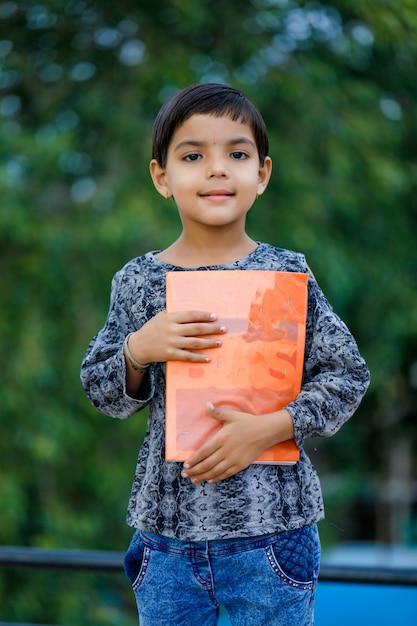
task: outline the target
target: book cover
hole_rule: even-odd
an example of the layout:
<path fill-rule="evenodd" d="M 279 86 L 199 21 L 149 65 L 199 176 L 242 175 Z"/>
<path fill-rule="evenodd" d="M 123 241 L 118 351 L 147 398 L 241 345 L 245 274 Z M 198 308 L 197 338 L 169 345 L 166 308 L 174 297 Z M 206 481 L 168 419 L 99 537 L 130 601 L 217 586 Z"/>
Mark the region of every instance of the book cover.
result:
<path fill-rule="evenodd" d="M 205 351 L 213 358 L 210 363 L 195 363 L 169 360 L 166 365 L 166 461 L 184 461 L 221 427 L 220 423 L 206 414 L 206 404 L 210 401 L 216 406 L 226 406 L 236 410 L 259 415 L 279 410 L 295 399 L 300 390 L 303 370 L 307 300 L 307 274 L 258 270 L 199 270 L 170 272 L 166 274 L 167 311 L 202 310 L 216 313 L 220 324 L 226 326 L 227 332 L 221 336 L 223 346 Z M 299 460 L 299 451 L 293 439 L 267 449 L 255 462 L 259 463 L 292 464 Z"/>

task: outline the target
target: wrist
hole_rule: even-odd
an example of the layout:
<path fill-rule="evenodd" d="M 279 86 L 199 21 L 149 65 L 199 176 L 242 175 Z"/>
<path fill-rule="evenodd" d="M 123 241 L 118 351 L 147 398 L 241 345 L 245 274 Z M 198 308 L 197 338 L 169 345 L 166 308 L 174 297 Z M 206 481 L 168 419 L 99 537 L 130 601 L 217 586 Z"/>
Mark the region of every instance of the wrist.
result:
<path fill-rule="evenodd" d="M 123 354 L 133 370 L 139 373 L 145 373 L 151 363 L 142 363 L 137 360 L 133 355 L 129 347 L 129 340 L 133 333 L 129 333 L 126 337 L 124 341 L 123 348 Z"/>
<path fill-rule="evenodd" d="M 276 412 L 264 415 L 264 433 L 266 442 L 268 447 L 272 446 L 287 440 L 294 438 L 294 429 L 291 416 L 285 408 Z"/>

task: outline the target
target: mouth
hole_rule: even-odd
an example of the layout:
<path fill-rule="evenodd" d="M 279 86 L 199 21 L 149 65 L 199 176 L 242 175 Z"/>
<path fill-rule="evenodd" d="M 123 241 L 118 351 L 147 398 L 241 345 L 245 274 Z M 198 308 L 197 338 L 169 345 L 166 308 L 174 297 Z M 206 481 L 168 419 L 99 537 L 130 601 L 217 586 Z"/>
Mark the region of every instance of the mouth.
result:
<path fill-rule="evenodd" d="M 213 200 L 222 200 L 227 199 L 236 195 L 232 192 L 228 190 L 224 189 L 215 189 L 200 194 L 201 197 L 206 198 Z"/>

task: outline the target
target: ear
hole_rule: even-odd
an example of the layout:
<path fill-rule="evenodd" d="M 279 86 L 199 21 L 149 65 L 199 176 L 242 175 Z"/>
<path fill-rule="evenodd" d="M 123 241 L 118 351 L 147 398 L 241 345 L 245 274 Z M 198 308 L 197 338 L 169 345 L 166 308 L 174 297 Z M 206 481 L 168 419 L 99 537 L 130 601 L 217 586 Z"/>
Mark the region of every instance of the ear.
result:
<path fill-rule="evenodd" d="M 157 160 L 152 159 L 149 166 L 150 170 L 150 174 L 155 187 L 160 194 L 166 199 L 170 198 L 172 194 L 167 181 L 165 169 L 161 167 Z"/>
<path fill-rule="evenodd" d="M 258 179 L 257 193 L 259 196 L 263 194 L 269 182 L 271 176 L 272 170 L 272 159 L 268 156 L 264 159 L 264 164 L 259 168 Z"/>

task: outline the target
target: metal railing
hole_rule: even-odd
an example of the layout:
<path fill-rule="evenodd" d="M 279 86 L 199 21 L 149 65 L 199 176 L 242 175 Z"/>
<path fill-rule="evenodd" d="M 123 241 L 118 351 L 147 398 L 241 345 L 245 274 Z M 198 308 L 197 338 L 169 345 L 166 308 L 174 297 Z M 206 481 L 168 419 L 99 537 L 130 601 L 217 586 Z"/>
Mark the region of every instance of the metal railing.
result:
<path fill-rule="evenodd" d="M 25 547 L 12 547 L 2 546 L 0 550 L 0 568 L 26 568 L 55 570 L 53 569 L 111 573 L 123 573 L 124 552 L 119 552 L 90 550 L 52 549 L 44 549 Z M 323 582 L 334 582 L 368 584 L 378 584 L 408 586 L 417 586 L 417 567 L 411 568 L 356 566 L 348 566 L 321 564 L 319 580 Z"/>
<path fill-rule="evenodd" d="M 45 549 L 26 547 L 12 547 L 4 546 L 0 548 L 0 568 L 21 568 L 44 569 L 51 570 L 55 569 L 97 572 L 108 573 L 119 573 L 123 572 L 123 565 L 124 553 L 107 551 L 62 549 Z"/>
<path fill-rule="evenodd" d="M 124 553 L 108 551 L 59 549 L 44 549 L 24 547 L 2 546 L 0 550 L 0 569 L 21 568 L 51 570 L 69 570 L 80 572 L 123 574 L 123 567 Z M 399 586 L 406 587 L 417 587 L 417 562 L 416 567 L 409 568 L 362 566 L 344 566 L 324 564 L 320 568 L 319 582 L 334 583 L 344 583 Z M 28 624 L 21 624 L 0 622 L 0 626 L 35 626 Z"/>

